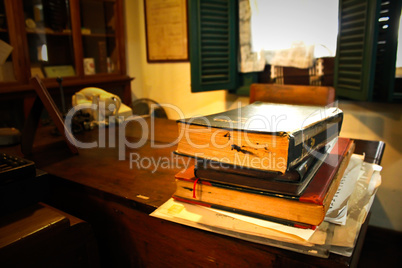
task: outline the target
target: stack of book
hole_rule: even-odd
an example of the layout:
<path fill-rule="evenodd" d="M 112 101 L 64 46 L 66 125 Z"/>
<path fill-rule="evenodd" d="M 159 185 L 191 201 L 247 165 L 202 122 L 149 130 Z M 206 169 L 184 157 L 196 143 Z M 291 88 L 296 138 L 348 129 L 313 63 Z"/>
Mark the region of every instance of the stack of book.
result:
<path fill-rule="evenodd" d="M 224 210 L 304 228 L 314 228 L 322 222 L 340 183 L 354 149 L 353 141 L 339 136 L 343 118 L 343 112 L 335 107 L 300 106 L 257 102 L 247 106 L 221 113 L 207 116 L 178 120 L 178 124 L 180 137 L 176 153 L 188 157 L 196 157 L 196 164 L 176 174 L 177 189 L 173 195 L 175 200 Z"/>

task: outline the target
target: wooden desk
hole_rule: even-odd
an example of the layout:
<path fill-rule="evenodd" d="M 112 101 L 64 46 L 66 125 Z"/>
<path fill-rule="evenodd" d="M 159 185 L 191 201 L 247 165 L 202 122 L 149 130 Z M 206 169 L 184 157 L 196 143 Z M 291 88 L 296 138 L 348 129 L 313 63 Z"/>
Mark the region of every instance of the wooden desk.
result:
<path fill-rule="evenodd" d="M 90 225 L 86 222 L 66 213 L 62 212 L 42 203 L 38 203 L 24 208 L 0 217 L 0 266 L 5 267 L 99 267 L 99 262 L 96 242 Z"/>
<path fill-rule="evenodd" d="M 175 190 L 174 175 L 184 167 L 183 162 L 188 160 L 172 155 L 177 145 L 171 145 L 164 148 L 152 148 L 151 142 L 161 145 L 174 141 L 178 135 L 175 121 L 163 120 L 156 120 L 154 135 L 141 148 L 126 150 L 126 160 L 118 161 L 118 148 L 107 148 L 80 149 L 79 155 L 68 156 L 59 149 L 49 150 L 35 155 L 34 159 L 39 167 L 55 177 L 51 180 L 51 197 L 49 203 L 90 223 L 93 227 L 99 244 L 101 260 L 105 266 L 136 267 L 145 267 L 165 266 L 169 267 L 218 266 L 243 267 L 269 266 L 282 267 L 345 267 L 357 265 L 367 223 L 363 227 L 354 253 L 351 258 L 331 254 L 328 260 L 268 246 L 253 243 L 188 227 L 148 216 L 149 213 L 169 199 Z M 365 152 L 368 161 L 380 163 L 385 143 L 357 140 L 356 153 Z M 125 136 L 132 142 L 138 140 L 142 132 L 139 125 L 127 125 Z M 153 165 L 148 163 L 152 159 L 172 159 L 175 165 L 155 170 Z M 76 136 L 81 142 L 97 141 L 98 132 L 92 131 Z M 141 157 L 149 168 L 138 168 L 136 164 L 130 166 L 130 154 Z"/>

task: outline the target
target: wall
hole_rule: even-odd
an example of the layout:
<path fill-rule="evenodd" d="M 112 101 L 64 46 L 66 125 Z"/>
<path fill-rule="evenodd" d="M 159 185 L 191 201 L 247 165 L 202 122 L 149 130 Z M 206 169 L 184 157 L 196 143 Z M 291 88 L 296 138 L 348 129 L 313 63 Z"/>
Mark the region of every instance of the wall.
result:
<path fill-rule="evenodd" d="M 133 100 L 139 98 L 150 98 L 161 103 L 173 104 L 179 107 L 186 116 L 224 111 L 227 107 L 227 100 L 231 98 L 226 91 L 220 90 L 211 92 L 191 93 L 190 66 L 190 62 L 176 63 L 147 63 L 146 52 L 146 45 L 143 0 L 134 1 L 130 0 L 125 2 L 126 29 L 127 45 L 128 72 L 130 76 L 135 77 L 135 79 L 132 83 Z M 172 110 L 167 110 L 169 118 L 178 118 L 177 113 Z"/>
<path fill-rule="evenodd" d="M 162 103 L 173 104 L 180 108 L 185 117 L 200 114 L 210 114 L 247 104 L 249 99 L 245 97 L 239 98 L 223 90 L 203 93 L 191 93 L 190 68 L 190 63 L 147 63 L 146 56 L 146 49 L 143 1 L 126 0 L 125 6 L 128 65 L 129 76 L 136 77 L 132 84 L 133 99 L 147 97 Z M 342 102 L 340 106 L 346 114 L 341 135 L 354 138 L 377 140 L 382 140 L 387 143 L 382 165 L 384 169 L 382 170 L 383 183 L 378 192 L 372 210 L 371 225 L 402 231 L 402 211 L 399 206 L 402 202 L 402 181 L 400 168 L 402 164 L 402 105 L 382 105 L 347 102 Z M 178 114 L 172 110 L 167 110 L 170 119 L 178 119 Z"/>

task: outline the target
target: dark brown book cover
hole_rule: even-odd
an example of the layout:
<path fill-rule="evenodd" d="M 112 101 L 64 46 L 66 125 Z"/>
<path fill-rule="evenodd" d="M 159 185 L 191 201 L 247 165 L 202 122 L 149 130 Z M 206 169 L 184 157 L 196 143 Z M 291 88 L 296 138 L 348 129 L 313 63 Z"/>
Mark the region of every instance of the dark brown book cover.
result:
<path fill-rule="evenodd" d="M 289 182 L 300 182 L 303 178 L 307 172 L 309 167 L 313 165 L 318 159 L 313 156 L 309 156 L 293 168 L 284 173 L 254 169 L 240 166 L 235 166 L 230 164 L 218 162 L 201 158 L 196 158 L 196 173 L 197 177 L 202 178 L 211 178 L 224 176 L 233 174 L 246 177 L 252 177 L 267 180 L 271 180 Z M 222 173 L 227 174 L 222 176 Z"/>
<path fill-rule="evenodd" d="M 213 162 L 201 159 L 197 159 L 197 160 L 194 172 L 196 177 L 203 180 L 247 188 L 256 190 L 265 191 L 288 195 L 300 196 L 311 180 L 329 153 L 322 149 L 322 154 L 318 155 L 312 155 L 304 160 L 293 169 L 284 173 L 264 171 L 246 168 L 237 168 L 231 165 Z"/>

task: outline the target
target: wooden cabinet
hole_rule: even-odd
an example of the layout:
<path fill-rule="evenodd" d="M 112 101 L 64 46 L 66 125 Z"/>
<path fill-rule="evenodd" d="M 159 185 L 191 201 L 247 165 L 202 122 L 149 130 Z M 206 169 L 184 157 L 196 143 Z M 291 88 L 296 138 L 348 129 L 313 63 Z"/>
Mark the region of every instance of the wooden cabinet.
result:
<path fill-rule="evenodd" d="M 5 43 L 12 46 L 12 52 L 1 66 L 0 83 L 0 96 L 33 94 L 33 89 L 29 83 L 30 76 L 38 75 L 44 80 L 45 84 L 50 90 L 59 88 L 58 77 L 63 77 L 63 87 L 71 92 L 78 90 L 87 86 L 97 86 L 116 93 L 120 95 L 125 103 L 129 104 L 131 100 L 130 84 L 131 78 L 126 75 L 126 66 L 123 5 L 123 0 L 0 0 L 0 39 Z M 5 50 L 0 47 L 0 54 Z"/>
<path fill-rule="evenodd" d="M 2 267 L 100 267 L 98 250 L 93 231 L 89 223 L 42 203 L 38 203 L 4 215 L 0 216 L 0 258 Z"/>

